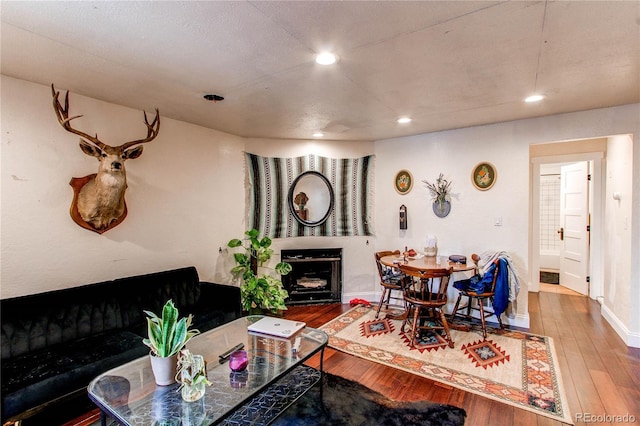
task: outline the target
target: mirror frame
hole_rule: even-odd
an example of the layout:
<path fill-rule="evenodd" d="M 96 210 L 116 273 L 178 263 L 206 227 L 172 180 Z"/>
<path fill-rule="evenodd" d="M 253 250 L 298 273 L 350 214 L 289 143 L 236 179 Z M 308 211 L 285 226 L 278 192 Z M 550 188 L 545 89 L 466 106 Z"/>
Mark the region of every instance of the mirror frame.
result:
<path fill-rule="evenodd" d="M 297 176 L 291 185 L 288 192 L 288 206 L 292 215 L 300 224 L 311 227 L 319 226 L 325 222 L 333 210 L 335 202 L 335 198 L 334 191 L 329 180 L 321 173 L 316 171 L 306 171 Z M 316 221 L 310 221 L 300 218 L 296 212 L 296 207 L 294 203 L 294 194 L 297 183 L 303 178 L 310 175 L 319 177 L 326 185 L 329 191 L 330 202 L 327 210 L 323 217 Z"/>

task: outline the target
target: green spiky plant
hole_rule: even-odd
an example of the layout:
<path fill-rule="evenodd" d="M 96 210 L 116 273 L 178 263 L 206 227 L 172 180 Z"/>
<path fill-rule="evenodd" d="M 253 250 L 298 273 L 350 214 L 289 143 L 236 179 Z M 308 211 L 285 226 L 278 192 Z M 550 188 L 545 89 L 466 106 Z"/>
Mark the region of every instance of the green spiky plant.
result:
<path fill-rule="evenodd" d="M 243 310 L 251 313 L 266 310 L 276 313 L 281 310 L 286 310 L 285 299 L 289 296 L 281 280 L 268 273 L 258 275 L 258 267 L 263 267 L 270 259 L 274 250 L 270 248 L 272 240 L 266 236 L 261 238 L 257 230 L 253 229 L 245 232 L 245 239 L 233 239 L 229 241 L 228 247 L 233 248 L 242 247 L 244 252 L 233 253 L 236 266 L 231 269 L 232 276 L 243 279 L 241 287 L 241 296 Z M 280 275 L 286 275 L 293 269 L 288 262 L 278 262 L 273 270 Z"/>
<path fill-rule="evenodd" d="M 159 357 L 170 357 L 177 354 L 186 344 L 190 339 L 200 333 L 195 329 L 188 330 L 192 323 L 192 314 L 185 318 L 178 319 L 178 310 L 175 306 L 172 300 L 167 301 L 162 310 L 162 317 L 158 317 L 155 313 L 145 310 L 144 313 L 148 316 L 147 320 L 148 324 L 148 338 L 143 339 L 143 343 L 149 347 L 153 355 Z"/>

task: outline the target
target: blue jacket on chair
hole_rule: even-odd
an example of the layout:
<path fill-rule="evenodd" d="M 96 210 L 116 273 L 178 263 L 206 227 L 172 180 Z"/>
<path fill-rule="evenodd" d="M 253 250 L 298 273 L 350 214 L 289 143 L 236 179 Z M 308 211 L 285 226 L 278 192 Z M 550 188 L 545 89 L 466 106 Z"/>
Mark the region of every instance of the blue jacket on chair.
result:
<path fill-rule="evenodd" d="M 492 283 L 496 265 L 492 264 L 483 276 L 477 274 L 472 277 L 471 278 L 457 281 L 454 284 L 454 288 L 465 291 L 469 291 L 480 294 L 491 290 Z"/>
<path fill-rule="evenodd" d="M 493 303 L 494 312 L 499 316 L 505 311 L 509 302 L 509 280 L 507 266 L 507 262 L 504 258 L 500 258 L 499 261 L 498 275 L 496 280 L 495 293 Z M 470 291 L 480 294 L 486 292 L 491 291 L 496 265 L 492 264 L 483 276 L 477 275 L 467 279 L 454 282 L 454 287 L 459 290 Z"/>
<path fill-rule="evenodd" d="M 500 316 L 507 308 L 509 301 L 509 281 L 508 266 L 507 262 L 504 258 L 500 258 L 499 263 L 498 274 L 496 282 L 495 293 L 493 304 L 494 311 L 497 316 Z"/>

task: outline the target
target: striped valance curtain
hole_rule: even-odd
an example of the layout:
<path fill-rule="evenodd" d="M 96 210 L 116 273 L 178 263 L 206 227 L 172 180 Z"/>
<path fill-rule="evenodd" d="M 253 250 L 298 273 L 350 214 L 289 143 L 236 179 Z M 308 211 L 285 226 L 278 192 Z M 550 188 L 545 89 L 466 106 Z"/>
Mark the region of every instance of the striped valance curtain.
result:
<path fill-rule="evenodd" d="M 371 215 L 373 198 L 373 156 L 349 159 L 335 159 L 312 155 L 290 158 L 263 157 L 245 152 L 247 170 L 248 224 L 262 234 L 271 238 L 280 238 L 300 236 L 345 236 L 372 235 L 373 231 Z M 335 196 L 334 208 L 324 224 L 313 227 L 301 225 L 295 220 L 289 209 L 287 201 L 289 188 L 297 176 L 306 171 L 316 171 L 323 174 L 331 183 Z"/>

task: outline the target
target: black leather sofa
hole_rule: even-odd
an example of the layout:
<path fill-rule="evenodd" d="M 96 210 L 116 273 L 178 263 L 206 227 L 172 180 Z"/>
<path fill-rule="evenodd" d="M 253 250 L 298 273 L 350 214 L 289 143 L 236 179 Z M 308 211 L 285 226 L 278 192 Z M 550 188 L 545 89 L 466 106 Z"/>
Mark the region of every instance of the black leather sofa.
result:
<path fill-rule="evenodd" d="M 161 307 L 171 298 L 179 310 L 180 317 L 194 314 L 193 327 L 203 332 L 240 317 L 242 313 L 239 288 L 227 285 L 201 282 L 194 266 L 174 270 L 118 279 L 100 283 L 7 299 L 0 300 L 1 330 L 1 373 L 2 423 L 29 417 L 48 405 L 84 394 L 90 381 L 98 375 L 112 368 L 149 353 L 149 348 L 141 343 L 147 333 L 145 309 L 161 315 Z"/>

